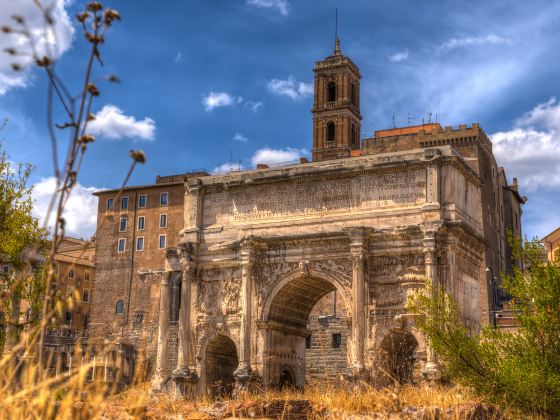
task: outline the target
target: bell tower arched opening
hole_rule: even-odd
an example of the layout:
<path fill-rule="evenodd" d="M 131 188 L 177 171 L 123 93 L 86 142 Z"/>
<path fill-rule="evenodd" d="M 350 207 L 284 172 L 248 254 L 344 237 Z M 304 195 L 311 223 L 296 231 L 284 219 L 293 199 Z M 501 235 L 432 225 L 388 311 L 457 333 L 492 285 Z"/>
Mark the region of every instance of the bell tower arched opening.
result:
<path fill-rule="evenodd" d="M 322 316 L 323 311 L 316 306 L 332 305 L 332 296 L 338 296 L 337 312 L 346 321 L 346 309 L 345 302 L 337 288 L 331 281 L 311 275 L 303 275 L 286 283 L 273 294 L 264 314 L 266 328 L 264 368 L 265 380 L 269 386 L 285 386 L 288 381 L 292 387 L 301 388 L 312 379 L 329 376 L 329 353 L 334 352 L 338 361 L 335 367 L 337 377 L 349 365 L 346 342 L 349 336 L 348 326 L 346 322 L 333 322 L 334 328 L 320 329 L 318 322 L 322 323 L 323 327 L 334 321 L 334 315 Z"/>

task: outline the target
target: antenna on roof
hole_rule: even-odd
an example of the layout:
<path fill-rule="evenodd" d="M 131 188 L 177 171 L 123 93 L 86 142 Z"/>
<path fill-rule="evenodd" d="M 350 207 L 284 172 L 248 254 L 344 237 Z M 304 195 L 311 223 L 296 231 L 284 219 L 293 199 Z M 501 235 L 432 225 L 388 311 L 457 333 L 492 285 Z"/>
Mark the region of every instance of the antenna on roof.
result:
<path fill-rule="evenodd" d="M 411 122 L 413 122 L 417 119 L 417 115 L 412 113 L 408 113 L 407 116 L 407 126 L 410 126 Z"/>
<path fill-rule="evenodd" d="M 431 110 L 428 110 L 428 124 L 430 124 L 432 119 L 432 114 Z"/>
<path fill-rule="evenodd" d="M 339 9 L 335 8 L 335 44 L 338 37 L 338 10 Z"/>
<path fill-rule="evenodd" d="M 396 128 L 396 123 L 395 112 L 393 112 L 392 119 L 393 124 L 393 128 Z"/>

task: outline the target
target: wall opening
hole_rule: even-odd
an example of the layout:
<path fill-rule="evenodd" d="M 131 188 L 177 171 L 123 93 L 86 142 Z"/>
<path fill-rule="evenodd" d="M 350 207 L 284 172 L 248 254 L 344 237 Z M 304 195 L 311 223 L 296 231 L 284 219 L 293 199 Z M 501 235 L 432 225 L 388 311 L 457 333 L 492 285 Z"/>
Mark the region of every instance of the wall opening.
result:
<path fill-rule="evenodd" d="M 234 372 L 238 366 L 238 360 L 237 351 L 234 342 L 228 337 L 222 335 L 218 335 L 211 340 L 206 349 L 206 361 L 205 365 L 207 385 L 207 393 L 213 398 L 231 396 L 233 392 L 235 383 Z"/>
<path fill-rule="evenodd" d="M 347 351 L 348 326 L 346 322 L 346 310 L 343 299 L 337 295 L 335 286 L 329 281 L 309 276 L 304 276 L 288 283 L 274 296 L 269 309 L 267 319 L 267 336 L 266 375 L 268 383 L 273 386 L 284 386 L 288 378 L 291 386 L 299 388 L 316 379 L 323 380 L 329 377 L 338 378 L 348 366 Z M 332 348 L 333 333 L 337 336 L 338 348 Z"/>
<path fill-rule="evenodd" d="M 410 332 L 399 330 L 394 330 L 387 335 L 383 340 L 381 346 L 384 362 L 384 370 L 388 380 L 392 382 L 397 382 L 401 384 L 414 383 L 418 379 L 419 373 L 419 358 L 417 354 L 418 346 L 418 342 Z"/>

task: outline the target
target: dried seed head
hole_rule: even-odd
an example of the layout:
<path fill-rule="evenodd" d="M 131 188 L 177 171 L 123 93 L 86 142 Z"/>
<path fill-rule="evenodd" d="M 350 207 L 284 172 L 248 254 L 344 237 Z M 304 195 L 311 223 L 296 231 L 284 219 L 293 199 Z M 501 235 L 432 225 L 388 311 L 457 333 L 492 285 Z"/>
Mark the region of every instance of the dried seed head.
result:
<path fill-rule="evenodd" d="M 91 113 L 89 113 L 87 117 L 87 121 L 92 121 L 96 119 L 96 117 Z"/>
<path fill-rule="evenodd" d="M 90 82 L 87 86 L 87 91 L 93 96 L 99 96 L 100 93 L 95 84 L 91 83 Z"/>
<path fill-rule="evenodd" d="M 89 16 L 89 13 L 86 11 L 83 12 L 76 15 L 76 18 L 78 22 L 83 23 L 86 21 Z"/>
<path fill-rule="evenodd" d="M 12 63 L 11 66 L 14 71 L 20 71 L 22 70 L 22 66 L 16 63 Z"/>
<path fill-rule="evenodd" d="M 13 32 L 12 28 L 8 26 L 4 26 L 0 27 L 0 28 L 3 33 L 9 33 Z"/>
<path fill-rule="evenodd" d="M 21 25 L 25 23 L 25 18 L 19 15 L 13 15 L 11 16 L 14 21 Z"/>
<path fill-rule="evenodd" d="M 14 48 L 4 48 L 4 50 L 7 54 L 11 55 L 15 55 L 17 54 L 17 50 Z"/>
<path fill-rule="evenodd" d="M 79 138 L 78 141 L 80 143 L 84 144 L 91 143 L 95 141 L 95 137 L 91 135 L 87 134 L 85 134 Z"/>
<path fill-rule="evenodd" d="M 95 2 L 91 2 L 86 6 L 87 10 L 95 12 L 96 11 L 98 11 L 102 9 L 102 5 L 98 2 L 93 1 Z"/>
<path fill-rule="evenodd" d="M 141 150 L 136 150 L 138 151 L 132 150 L 130 150 L 130 153 L 129 153 L 132 159 L 137 163 L 145 163 L 146 159 L 144 152 Z"/>
<path fill-rule="evenodd" d="M 120 15 L 116 10 L 112 9 L 105 9 L 104 13 L 103 14 L 104 22 L 107 26 L 111 26 L 112 22 L 115 20 L 121 20 L 121 16 Z"/>
<path fill-rule="evenodd" d="M 52 62 L 49 57 L 45 56 L 41 59 L 36 59 L 36 65 L 39 67 L 45 67 L 49 66 Z"/>

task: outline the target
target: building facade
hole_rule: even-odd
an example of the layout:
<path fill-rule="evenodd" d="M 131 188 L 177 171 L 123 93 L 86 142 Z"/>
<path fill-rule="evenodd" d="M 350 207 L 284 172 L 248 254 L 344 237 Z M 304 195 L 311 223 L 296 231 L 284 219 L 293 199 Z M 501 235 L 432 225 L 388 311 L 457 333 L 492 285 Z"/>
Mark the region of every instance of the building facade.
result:
<path fill-rule="evenodd" d="M 360 140 L 359 68 L 342 53 L 338 40 L 333 54 L 315 65 L 315 98 L 313 110 L 313 161 L 278 167 L 258 165 L 256 170 L 235 171 L 221 175 L 198 173 L 158 178 L 154 185 L 99 192 L 98 236 L 96 242 L 97 262 L 90 327 L 91 337 L 132 346 L 137 354 L 135 363 L 144 367 L 152 376 L 156 390 L 173 385 L 181 390 L 216 395 L 257 382 L 265 386 L 301 385 L 322 374 L 352 379 L 413 381 L 437 371 L 435 359 L 415 325 L 415 316 L 406 312 L 407 296 L 430 281 L 455 296 L 465 323 L 473 334 L 494 318 L 499 302 L 498 290 L 500 274 L 508 272 L 509 250 L 505 245 L 506 230 L 513 226 L 520 235 L 520 205 L 525 201 L 495 162 L 490 140 L 478 125 L 443 128 L 438 124 L 377 131 L 373 137 Z"/>
<path fill-rule="evenodd" d="M 560 259 L 560 227 L 543 237 L 542 242 L 544 246 L 546 252 L 547 260 L 551 262 L 555 262 L 557 263 Z"/>

